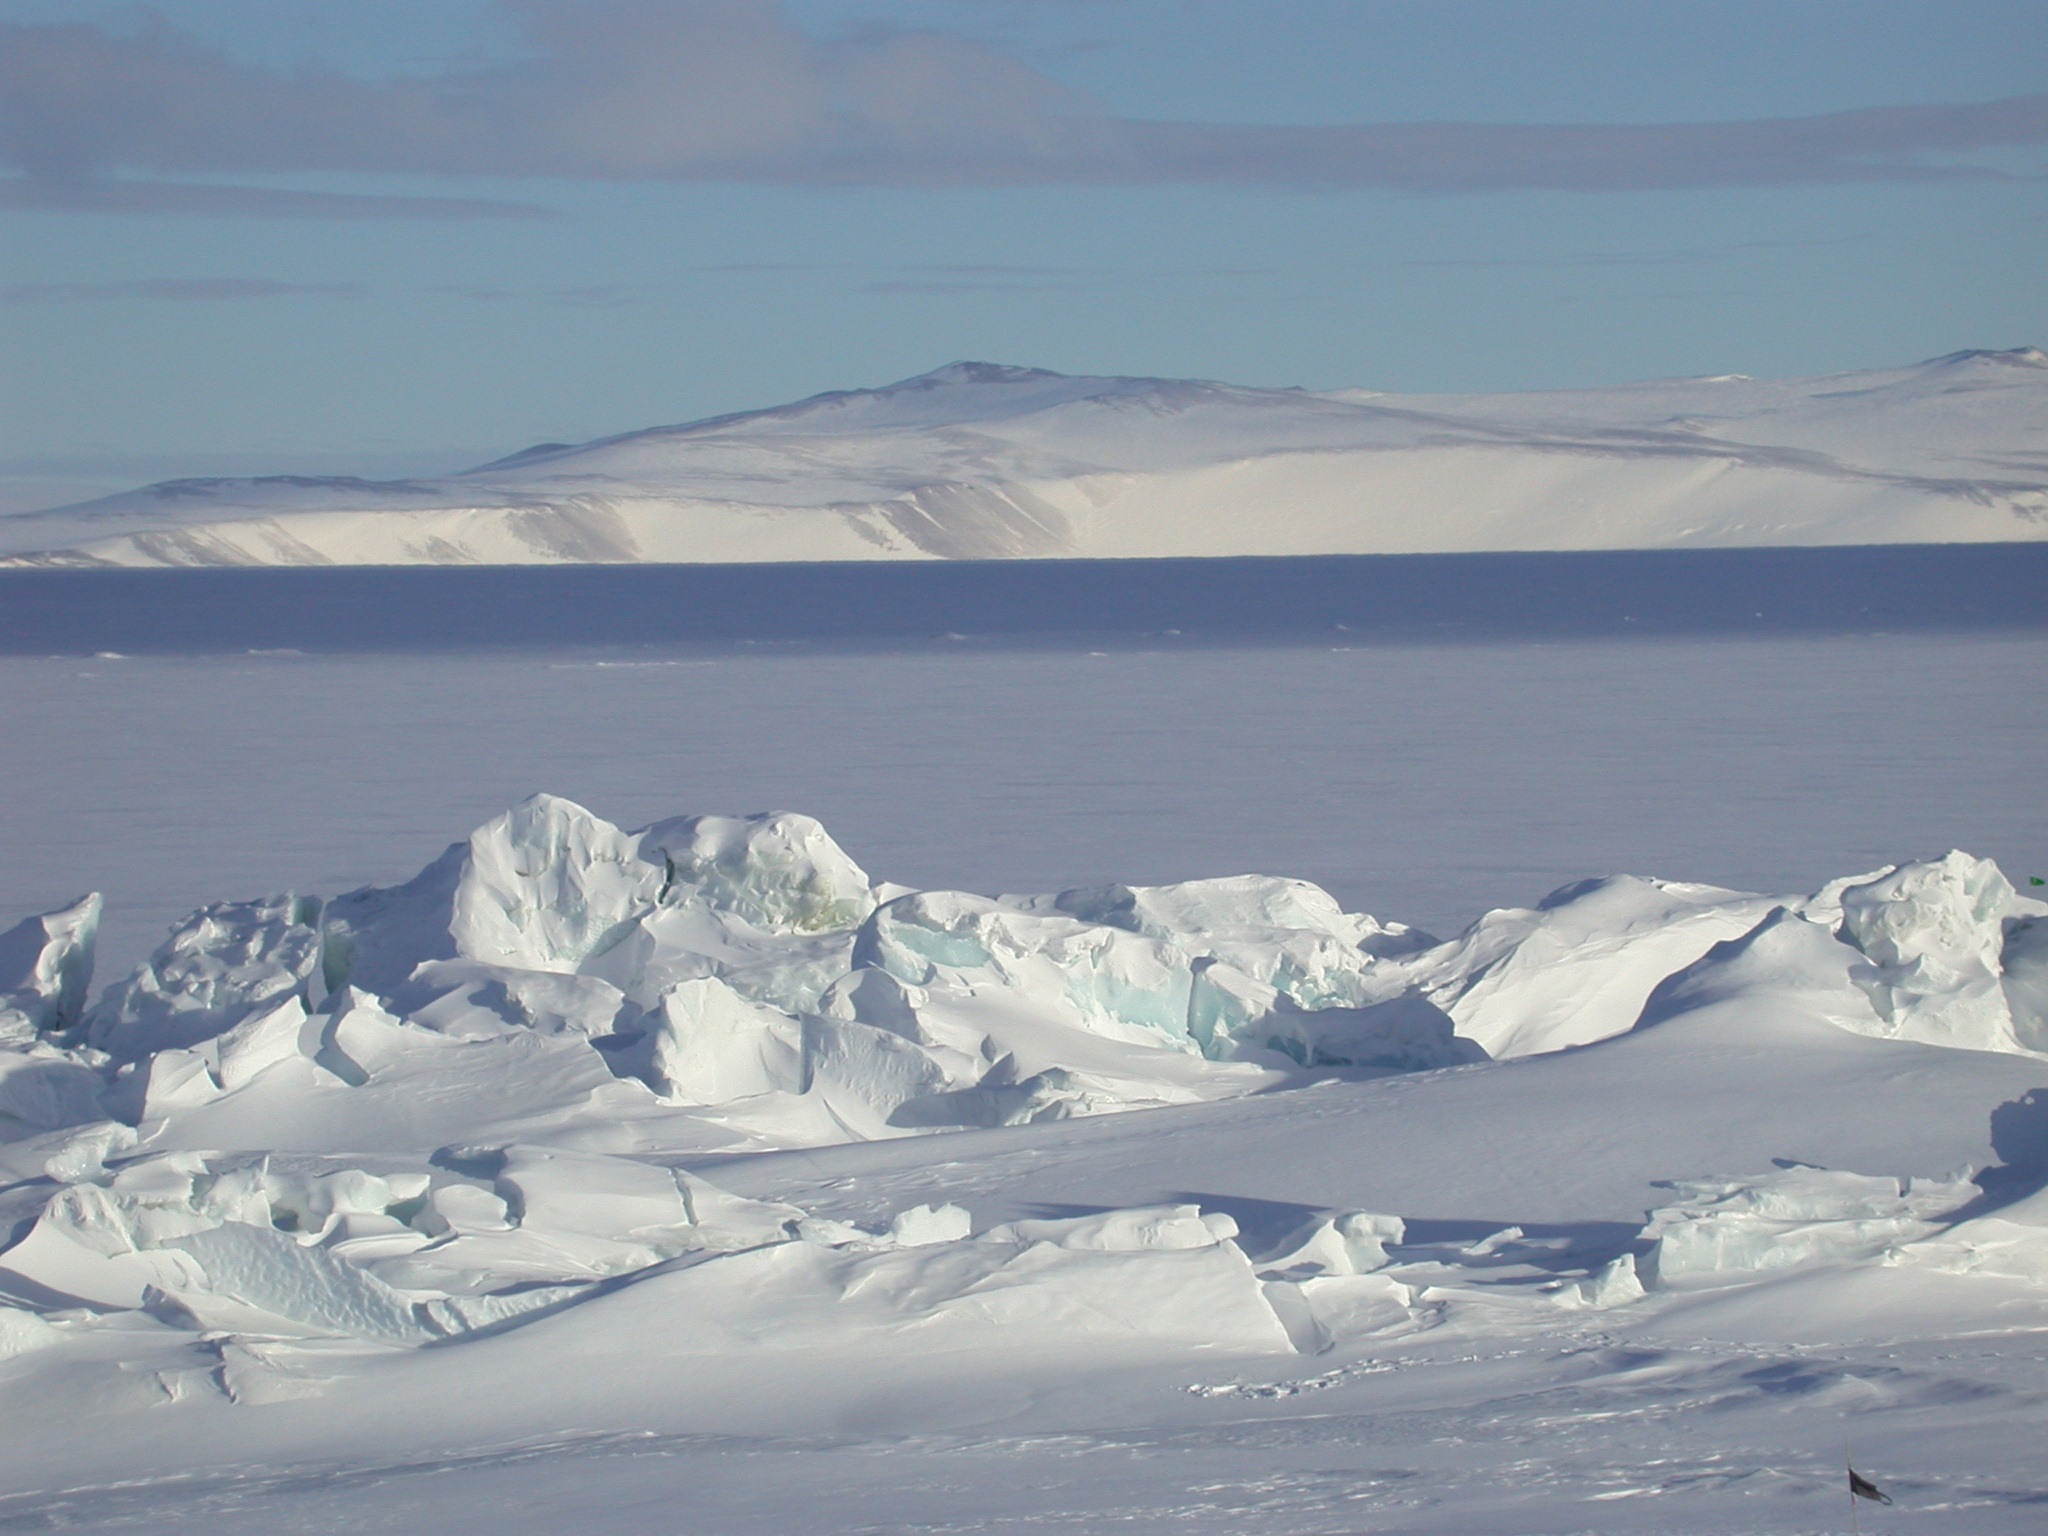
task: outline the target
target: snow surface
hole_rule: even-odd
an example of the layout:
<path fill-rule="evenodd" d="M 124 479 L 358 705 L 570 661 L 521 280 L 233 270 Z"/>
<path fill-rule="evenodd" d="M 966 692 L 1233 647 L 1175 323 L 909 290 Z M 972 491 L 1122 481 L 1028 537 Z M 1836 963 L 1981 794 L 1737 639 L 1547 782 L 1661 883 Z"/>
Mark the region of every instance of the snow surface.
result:
<path fill-rule="evenodd" d="M 173 481 L 73 506 L 0 518 L 0 564 L 175 565 L 814 561 L 1058 557 L 1138 557 L 2009 541 L 2048 537 L 2048 353 L 2022 349 L 1962 352 L 1903 368 L 1785 381 L 1716 377 L 1503 396 L 1399 396 L 1359 388 L 1316 393 L 1185 380 L 1077 377 L 987 363 L 958 363 L 898 383 L 575 445 L 545 444 L 455 476 L 396 482 L 294 476 Z"/>
<path fill-rule="evenodd" d="M 187 913 L 227 892 L 334 891 L 403 880 L 429 848 L 544 785 L 642 824 L 682 805 L 809 807 L 866 866 L 918 887 L 1027 891 L 1128 882 L 1156 887 L 1248 868 L 1287 871 L 1335 893 L 1343 904 L 1453 934 L 1492 904 L 1523 908 L 1589 870 L 1676 870 L 1723 888 L 1812 891 L 1838 872 L 1871 869 L 1904 849 L 1973 848 L 2017 873 L 2048 876 L 2048 801 L 2041 796 L 2043 642 L 2035 636 L 1864 636 L 1370 646 L 1340 636 L 1328 647 L 1016 649 L 944 644 L 885 654 L 763 647 L 567 653 L 0 659 L 0 699 L 28 728 L 0 734 L 10 821 L 0 862 L 0 914 L 49 910 L 94 887 L 108 895 L 98 934 L 104 975 L 126 974 Z"/>
<path fill-rule="evenodd" d="M 1629 876 L 1574 883 L 1532 908 L 1490 912 L 1452 941 L 1344 909 L 1308 881 L 1249 876 L 997 898 L 873 882 L 813 819 L 792 813 L 670 819 L 627 832 L 570 801 L 540 794 L 487 821 L 400 885 L 209 904 L 79 1010 L 94 935 L 79 903 L 25 924 L 0 983 L 22 997 L 64 996 L 4 1051 L 0 1196 L 15 1232 L 0 1260 L 18 1520 L 136 1506 L 138 1446 L 168 1433 L 269 1462 L 572 1455 L 662 1444 L 694 1460 L 729 1436 L 957 1435 L 965 1424 L 1072 1415 L 1076 1393 L 1106 1396 L 1053 1439 L 1097 1435 L 1140 1402 L 1137 1436 L 1264 1443 L 1258 1406 L 1314 1391 L 1382 1413 L 1450 1414 L 1475 1384 L 1528 1428 L 1624 1423 L 1566 1437 L 1572 1455 L 1620 1455 L 1650 1402 L 1720 1448 L 1704 1460 L 1579 1466 L 1540 1501 L 1585 1529 L 1615 1528 L 1601 1505 L 1679 1495 L 1661 1529 L 1779 1495 L 1804 1520 L 1830 1481 L 1815 1454 L 1762 1445 L 1782 1394 L 1817 1397 L 1794 1440 L 1863 1413 L 1892 1448 L 1919 1419 L 2040 1423 L 2040 1396 L 1943 1356 L 2048 1329 L 2048 1227 L 2035 1190 L 2048 1174 L 2048 1023 L 2032 973 L 2048 904 L 2019 894 L 1992 863 L 1954 851 L 1771 897 Z M 1478 1530 L 1513 1489 L 1350 1469 L 1319 1473 L 1287 1500 L 1207 1506 L 1192 1528 L 1292 1530 L 1335 1511 L 1383 1522 L 1416 1500 Z M 279 1528 L 317 1529 L 321 1501 L 278 1502 L 241 1469 L 228 1482 Z M 211 1495 L 165 1487 L 150 1520 L 220 1521 Z M 815 1511 L 777 1529 L 919 1529 L 903 1513 L 840 1523 Z M 2042 1495 L 1970 1489 L 1979 1530 Z M 653 1529 L 600 1498 L 589 1528 Z M 1139 1528 L 1190 1528 L 1187 1512 L 1140 1517 Z M 42 1480 L 61 1441 L 62 1489 Z"/>
<path fill-rule="evenodd" d="M 2048 1302 L 2048 912 L 2025 881 L 2040 850 L 2038 640 L 1858 636 L 1802 641 L 1084 655 L 278 658 L 11 662 L 9 892 L 104 870 L 106 913 L 59 887 L 4 937 L 0 1282 L 0 1522 L 67 1529 L 577 1531 L 1805 1532 L 1844 1528 L 1843 1448 L 1899 1502 L 1863 1519 L 1930 1533 L 2038 1530 Z M 497 782 L 558 775 L 640 810 L 635 832 L 559 798 L 452 821 Z M 846 845 L 808 816 L 669 816 L 679 798 L 724 810 L 808 784 Z M 1553 884 L 1660 848 L 1672 864 Z M 2003 864 L 1940 850 L 1981 831 Z"/>

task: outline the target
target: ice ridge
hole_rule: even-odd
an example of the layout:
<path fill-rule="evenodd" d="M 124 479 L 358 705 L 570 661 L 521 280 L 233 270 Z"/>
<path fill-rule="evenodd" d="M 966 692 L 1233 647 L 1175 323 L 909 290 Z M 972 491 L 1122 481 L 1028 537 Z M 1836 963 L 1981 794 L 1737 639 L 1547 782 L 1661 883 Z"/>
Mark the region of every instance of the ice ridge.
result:
<path fill-rule="evenodd" d="M 978 1224 L 965 1206 L 930 1200 L 860 1223 L 730 1191 L 673 1163 L 677 1154 L 825 1146 L 1154 1109 L 1382 1075 L 1502 1071 L 1501 1063 L 1672 1032 L 1825 1030 L 1873 1049 L 2048 1056 L 2048 906 L 2018 894 L 1991 862 L 1958 852 L 1847 877 L 1799 898 L 1624 876 L 1576 882 L 1532 907 L 1494 910 L 1449 942 L 1343 908 L 1312 883 L 1263 875 L 994 897 L 878 884 L 811 818 L 792 813 L 678 817 L 628 832 L 563 798 L 539 795 L 488 821 L 401 886 L 213 903 L 191 916 L 133 973 L 88 998 L 97 897 L 32 918 L 0 937 L 0 1150 L 13 1237 L 0 1257 L 0 1355 L 39 1351 L 133 1313 L 239 1352 L 218 1378 L 237 1401 L 318 1389 L 262 1363 L 325 1340 L 369 1351 L 435 1348 L 509 1330 L 658 1281 L 698 1300 L 692 1315 L 739 1341 L 1011 1326 L 1046 1336 L 1313 1354 L 1349 1338 L 1467 1316 L 1602 1311 L 1785 1271 L 1874 1265 L 2048 1279 L 2039 1197 L 1992 1209 L 1966 1173 L 1923 1179 L 1785 1164 L 1772 1173 L 1673 1170 L 1669 1197 L 1627 1242 L 1557 1239 L 1506 1226 L 1479 1238 L 1428 1238 L 1397 1212 L 1326 1209 L 1264 1234 L 1192 1199 Z"/>

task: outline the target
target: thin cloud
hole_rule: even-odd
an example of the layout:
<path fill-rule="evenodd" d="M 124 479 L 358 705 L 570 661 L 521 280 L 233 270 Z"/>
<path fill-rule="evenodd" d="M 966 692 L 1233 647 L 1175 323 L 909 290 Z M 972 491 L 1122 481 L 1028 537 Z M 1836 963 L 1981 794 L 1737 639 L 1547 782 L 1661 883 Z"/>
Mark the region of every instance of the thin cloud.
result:
<path fill-rule="evenodd" d="M 861 285 L 853 291 L 871 295 L 898 296 L 949 295 L 994 292 L 1069 292 L 1215 277 L 1272 276 L 1273 269 L 1227 268 L 1192 268 L 1139 274 L 1102 269 L 989 265 L 937 265 L 900 269 L 906 272 L 932 274 L 881 279 Z"/>
<path fill-rule="evenodd" d="M 1110 269 L 992 263 L 953 264 L 891 264 L 835 262 L 827 263 L 757 261 L 693 266 L 689 271 L 706 274 L 751 274 L 896 271 L 959 276 L 1073 276 L 1114 275 Z"/>
<path fill-rule="evenodd" d="M 842 272 L 868 270 L 859 264 L 839 263 L 810 263 L 761 261 L 702 265 L 689 268 L 693 272 L 709 274 L 769 274 L 792 273 Z"/>
<path fill-rule="evenodd" d="M 943 31 L 868 29 L 823 40 L 801 32 L 775 0 L 496 0 L 530 44 L 525 60 L 416 78 L 368 81 L 312 64 L 287 71 L 236 61 L 156 19 L 126 34 L 87 24 L 0 26 L 0 163 L 20 173 L 0 183 L 0 204 L 118 211 L 319 216 L 534 217 L 533 204 L 450 197 L 366 197 L 192 179 L 332 173 L 672 182 L 727 181 L 805 185 L 1226 184 L 1457 193 L 1523 188 L 1604 191 L 2020 178 L 1969 156 L 2048 142 L 2048 94 L 1969 104 L 1877 107 L 1806 118 L 1679 124 L 1372 123 L 1318 126 L 1132 121 L 988 46 Z"/>
<path fill-rule="evenodd" d="M 1577 252 L 1521 257 L 1460 257 L 1403 259 L 1394 265 L 1409 268 L 1452 268 L 1661 266 L 1690 265 L 1731 259 L 1760 251 L 1836 246 L 1868 240 L 1867 234 L 1822 239 L 1749 241 L 1657 251 L 1619 252 Z"/>
<path fill-rule="evenodd" d="M 1078 291 L 1130 284 L 1141 279 L 1103 277 L 1060 281 L 909 279 L 884 280 L 862 285 L 855 291 L 868 295 L 907 296 L 952 295 L 997 292 L 1041 292 Z"/>
<path fill-rule="evenodd" d="M 1521 189 L 1592 191 L 1687 189 L 1856 182 L 2021 179 L 1992 167 L 1929 161 L 1996 147 L 2048 143 L 2048 94 L 1973 104 L 1869 108 L 1805 118 L 1652 125 L 1404 123 L 1317 127 L 1128 123 L 1119 125 L 1151 172 L 1161 179 L 1209 179 L 1253 184 L 1364 185 L 1418 192 L 1473 192 Z"/>
<path fill-rule="evenodd" d="M 118 213 L 313 218 L 529 219 L 557 217 L 553 209 L 515 201 L 432 196 L 342 194 L 307 190 L 148 181 L 104 176 L 56 177 L 33 174 L 0 178 L 0 207 Z"/>
<path fill-rule="evenodd" d="M 1035 266 L 1004 264 L 979 263 L 975 264 L 937 264 L 906 269 L 953 276 L 980 277 L 1094 277 L 1115 275 L 1106 269 L 1063 266 Z"/>
<path fill-rule="evenodd" d="M 565 287 L 546 290 L 543 297 L 550 302 L 573 307 L 617 307 L 641 303 L 653 295 L 654 290 L 638 285 L 601 284 L 578 287 Z"/>
<path fill-rule="evenodd" d="M 647 285 L 603 284 L 532 289 L 512 289 L 488 286 L 452 284 L 437 284 L 420 287 L 417 292 L 478 302 L 494 303 L 514 300 L 543 302 L 574 307 L 617 307 L 641 303 L 664 290 Z"/>
<path fill-rule="evenodd" d="M 8 285 L 0 288 L 0 303 L 17 305 L 42 303 L 135 300 L 183 302 L 212 302 L 270 298 L 358 298 L 366 291 L 358 283 L 298 283 L 259 279 L 165 279 L 159 278 L 90 283 L 74 282 Z"/>
<path fill-rule="evenodd" d="M 993 263 L 931 264 L 793 263 L 764 262 L 692 266 L 683 270 L 700 275 L 804 274 L 833 273 L 866 277 L 845 291 L 874 295 L 938 295 L 985 292 L 1043 292 L 1221 277 L 1273 276 L 1274 268 L 1196 267 L 1135 273 L 1116 269 Z M 466 284 L 433 284 L 412 291 L 484 303 L 515 301 L 582 307 L 619 307 L 656 301 L 683 290 L 676 285 L 618 284 L 520 289 Z"/>

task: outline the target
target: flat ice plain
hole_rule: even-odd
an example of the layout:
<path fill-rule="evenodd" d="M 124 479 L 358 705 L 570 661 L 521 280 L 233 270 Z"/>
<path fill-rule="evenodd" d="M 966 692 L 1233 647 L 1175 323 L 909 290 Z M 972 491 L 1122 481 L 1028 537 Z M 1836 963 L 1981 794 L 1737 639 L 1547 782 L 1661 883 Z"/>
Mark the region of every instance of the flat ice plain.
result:
<path fill-rule="evenodd" d="M 900 975 L 924 919 L 756 915 L 770 951 L 857 918 L 869 980 L 741 1016 L 704 980 L 650 995 L 656 1063 L 617 1075 L 574 1023 L 492 1024 L 472 982 L 387 1008 L 308 979 L 303 1002 L 329 1023 L 224 1044 L 144 1036 L 170 1016 L 134 1006 L 96 1026 L 113 1057 L 140 1061 L 144 1141 L 38 1130 L 4 1147 L 9 1221 L 25 1236 L 61 1186 L 73 1234 L 106 1191 L 160 1299 L 86 1315 L 42 1255 L 7 1288 L 57 1320 L 7 1333 L 0 1528 L 211 1532 L 1798 1532 L 1845 1530 L 1844 1447 L 1898 1502 L 1862 1512 L 1866 1530 L 2031 1533 L 2048 1507 L 2048 1059 L 2018 1036 L 1998 1046 L 1986 989 L 1958 956 L 1989 943 L 2023 1024 L 2028 875 L 2048 875 L 2041 629 L 1184 646 L 1163 640 L 0 660 L 8 833 L 0 913 L 57 909 L 89 887 L 108 898 L 96 990 L 202 903 L 406 881 L 449 843 L 538 790 L 569 798 L 618 827 L 773 809 L 813 815 L 882 891 L 1060 892 L 1248 873 L 1315 882 L 1348 911 L 1454 938 L 1488 908 L 1526 909 L 1479 943 L 1384 955 L 1343 975 L 1404 979 L 1494 1060 L 1449 1064 L 1459 1048 L 1422 1013 L 1251 1001 L 1242 1053 L 1148 1037 L 1113 991 L 1044 993 L 1053 921 L 1059 944 L 1155 940 L 1100 903 L 986 918 L 1012 968 Z M 728 916 L 764 890 L 865 900 L 838 864 L 738 852 L 730 824 L 667 833 L 663 892 L 618 897 L 636 924 L 682 904 Z M 544 805 L 473 845 L 471 868 L 517 883 L 573 867 L 584 893 L 612 878 L 606 833 Z M 917 1045 L 925 1099 L 1000 1120 L 1022 1100 L 984 1060 L 962 1087 L 968 1019 L 1066 1116 L 948 1130 L 863 1122 L 911 1058 L 865 1030 Z M 429 1340 L 299 1278 L 279 1290 L 215 1235 L 440 1297 Z M 1230 938 L 1213 891 L 1186 941 L 1251 971 L 1328 929 Z M 529 932 L 503 962 L 595 993 L 600 957 Z M 1605 886 L 1527 916 L 1547 891 L 1585 877 L 1629 873 L 1728 888 L 1678 898 Z M 776 1015 L 801 1022 L 810 1085 L 739 1078 L 773 1070 Z M 1997 863 L 2019 890 L 1956 861 L 1825 891 L 1956 847 Z M 1034 1049 L 1163 1108 L 1038 1074 Z"/>

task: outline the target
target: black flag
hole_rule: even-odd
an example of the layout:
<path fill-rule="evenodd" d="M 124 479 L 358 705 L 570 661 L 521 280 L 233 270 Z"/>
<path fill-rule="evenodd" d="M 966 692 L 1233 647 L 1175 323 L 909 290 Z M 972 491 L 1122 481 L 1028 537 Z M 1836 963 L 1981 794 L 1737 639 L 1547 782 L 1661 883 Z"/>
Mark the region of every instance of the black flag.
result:
<path fill-rule="evenodd" d="M 1849 1487 L 1852 1496 L 1876 1502 L 1888 1506 L 1893 1504 L 1894 1500 L 1871 1482 L 1855 1471 L 1853 1466 L 1848 1469 Z"/>

